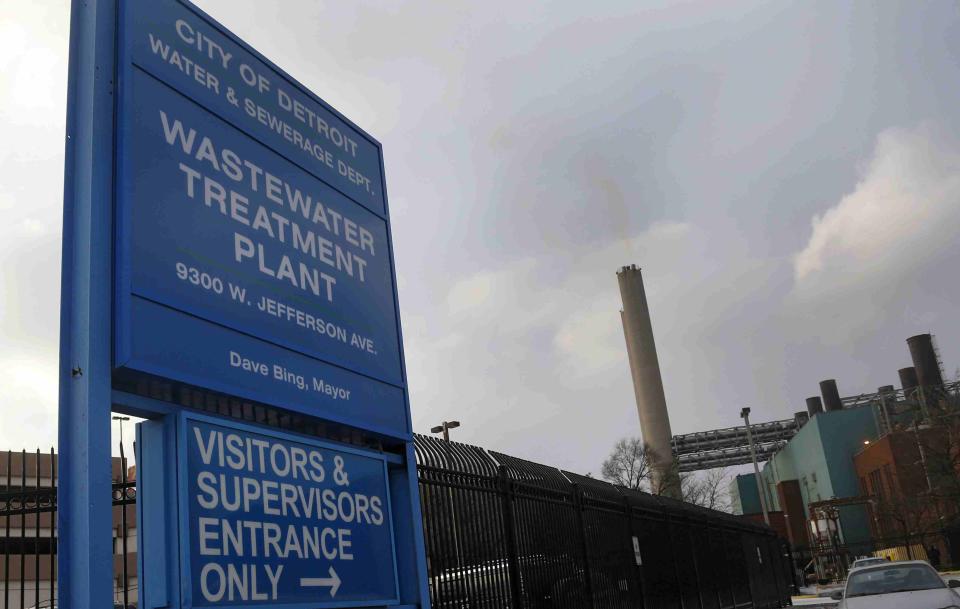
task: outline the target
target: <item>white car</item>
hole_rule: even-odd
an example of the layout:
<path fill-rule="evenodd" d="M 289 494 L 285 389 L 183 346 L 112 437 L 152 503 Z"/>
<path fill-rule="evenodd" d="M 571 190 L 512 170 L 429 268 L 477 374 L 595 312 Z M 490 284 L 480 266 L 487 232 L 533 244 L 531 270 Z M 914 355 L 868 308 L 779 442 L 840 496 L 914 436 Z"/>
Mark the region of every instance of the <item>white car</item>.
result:
<path fill-rule="evenodd" d="M 960 587 L 960 581 L 951 580 L 949 587 L 933 568 L 924 561 L 903 561 L 863 567 L 852 569 L 848 574 L 847 582 L 843 592 L 833 593 L 832 598 L 839 600 L 838 609 L 960 609 L 960 597 L 953 588 Z"/>

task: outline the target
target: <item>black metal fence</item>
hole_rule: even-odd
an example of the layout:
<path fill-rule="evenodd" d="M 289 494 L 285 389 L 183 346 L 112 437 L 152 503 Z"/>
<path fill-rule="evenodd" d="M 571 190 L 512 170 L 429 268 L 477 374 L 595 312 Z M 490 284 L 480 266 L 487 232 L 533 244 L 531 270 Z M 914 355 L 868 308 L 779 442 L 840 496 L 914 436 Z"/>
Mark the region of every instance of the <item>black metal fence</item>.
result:
<path fill-rule="evenodd" d="M 3 536 L 0 557 L 0 571 L 2 590 L 0 605 L 2 609 L 32 607 L 51 597 L 54 578 L 56 545 L 55 528 L 56 492 L 52 481 L 56 479 L 55 460 L 53 453 L 42 455 L 38 449 L 34 454 L 25 451 L 0 453 L 0 532 Z"/>
<path fill-rule="evenodd" d="M 727 515 L 680 502 L 615 487 L 599 481 L 476 447 L 418 436 L 416 446 L 432 604 L 439 609 L 711 609 L 772 608 L 790 604 L 789 550 L 769 530 Z M 50 609 L 67 605 L 56 600 L 56 457 L 55 453 L 0 452 L 0 609 Z M 113 459 L 114 609 L 137 606 L 135 483 L 129 479 L 126 460 Z"/>
<path fill-rule="evenodd" d="M 432 603 L 438 609 L 494 608 L 527 609 L 710 609 L 771 608 L 789 605 L 793 581 L 788 547 L 770 530 L 732 516 L 673 500 L 619 488 L 597 480 L 476 447 L 418 436 L 416 444 Z"/>
<path fill-rule="evenodd" d="M 57 548 L 56 517 L 57 455 L 53 452 L 0 451 L 0 609 L 52 609 L 58 606 L 56 595 L 56 552 Z M 113 571 L 115 607 L 136 607 L 136 559 L 135 482 L 127 480 L 126 460 L 114 458 L 113 467 L 113 526 L 114 563 L 108 567 Z"/>
<path fill-rule="evenodd" d="M 960 528 L 955 527 L 905 535 L 884 537 L 854 542 L 845 542 L 835 535 L 802 549 L 802 553 L 795 553 L 796 564 L 803 569 L 803 578 L 807 584 L 844 581 L 855 559 L 872 556 L 887 558 L 891 560 L 926 560 L 939 570 L 953 571 L 960 566 Z"/>

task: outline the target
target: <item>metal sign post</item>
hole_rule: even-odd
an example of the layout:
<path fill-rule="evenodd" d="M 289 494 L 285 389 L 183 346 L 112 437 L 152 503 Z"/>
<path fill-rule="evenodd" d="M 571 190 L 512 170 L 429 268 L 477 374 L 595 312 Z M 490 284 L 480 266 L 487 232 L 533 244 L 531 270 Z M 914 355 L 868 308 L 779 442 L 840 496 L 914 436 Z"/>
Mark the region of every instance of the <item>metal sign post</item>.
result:
<path fill-rule="evenodd" d="M 58 442 L 59 448 L 57 579 L 60 605 L 80 609 L 97 609 L 112 606 L 111 570 L 102 566 L 112 565 L 111 512 L 110 414 L 111 392 L 111 214 L 113 163 L 111 148 L 115 85 L 113 78 L 116 6 L 106 1 L 74 2 L 72 8 L 71 25 L 64 184 L 64 215 L 62 256 Z"/>
<path fill-rule="evenodd" d="M 425 564 L 381 144 L 192 4 L 175 1 L 74 1 L 66 179 L 61 371 L 60 599 L 82 609 L 107 606 L 110 592 L 110 494 L 109 413 L 111 409 L 151 420 L 137 429 L 140 607 L 236 607 L 271 601 L 273 606 L 428 605 Z M 190 411 L 197 398 L 236 406 L 206 419 Z M 276 428 L 294 417 L 310 421 L 311 437 Z M 253 419 L 230 413 L 266 410 L 275 415 Z M 329 442 L 346 437 L 369 449 Z"/>

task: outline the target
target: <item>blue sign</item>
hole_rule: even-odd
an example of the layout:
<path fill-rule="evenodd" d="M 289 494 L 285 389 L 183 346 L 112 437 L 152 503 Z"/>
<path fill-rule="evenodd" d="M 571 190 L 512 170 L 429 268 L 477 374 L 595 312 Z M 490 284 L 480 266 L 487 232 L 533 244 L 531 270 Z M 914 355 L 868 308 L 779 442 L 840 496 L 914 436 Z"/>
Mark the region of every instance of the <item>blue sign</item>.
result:
<path fill-rule="evenodd" d="M 422 519 L 399 324 L 390 225 L 380 144 L 187 0 L 72 0 L 65 167 L 59 425 L 58 596 L 75 609 L 100 609 L 117 601 L 110 565 L 110 413 L 116 412 L 145 418 L 137 426 L 137 606 L 147 609 L 278 607 L 300 609 L 371 606 L 423 607 L 429 604 Z M 247 402 L 266 403 L 269 424 L 300 424 L 288 411 L 315 416 L 303 430 L 377 441 L 380 453 L 189 411 L 198 396 L 261 414 Z"/>
<path fill-rule="evenodd" d="M 397 602 L 398 593 L 387 469 L 383 457 L 302 438 L 194 417 L 181 418 L 179 470 L 183 577 L 183 607 L 282 606 L 369 605 Z"/>
<path fill-rule="evenodd" d="M 391 245 L 379 144 L 190 7 L 173 1 L 122 3 L 116 221 L 118 226 L 116 366 L 172 379 L 398 437 L 409 438 Z"/>

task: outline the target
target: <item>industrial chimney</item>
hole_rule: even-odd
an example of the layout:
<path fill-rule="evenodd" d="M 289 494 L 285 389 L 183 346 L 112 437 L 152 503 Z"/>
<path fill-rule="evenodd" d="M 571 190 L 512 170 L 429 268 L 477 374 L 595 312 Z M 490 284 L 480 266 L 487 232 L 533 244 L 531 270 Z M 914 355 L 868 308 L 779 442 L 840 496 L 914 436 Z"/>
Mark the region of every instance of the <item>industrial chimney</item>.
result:
<path fill-rule="evenodd" d="M 824 407 L 827 412 L 831 411 L 842 410 L 842 402 L 838 391 L 837 382 L 833 379 L 827 379 L 819 383 Z"/>
<path fill-rule="evenodd" d="M 913 366 L 899 369 L 898 374 L 902 388 L 905 394 L 910 391 L 916 388 L 919 384 L 916 370 Z"/>
<path fill-rule="evenodd" d="M 661 493 L 682 500 L 678 473 L 674 465 L 671 443 L 672 436 L 650 317 L 640 269 L 635 265 L 622 267 L 617 274 L 623 305 L 621 316 L 643 440 L 651 451 L 652 487 Z"/>
<path fill-rule="evenodd" d="M 925 387 L 939 386 L 943 384 L 943 378 L 938 358 L 933 343 L 933 337 L 929 333 L 914 336 L 906 339 L 919 385 Z"/>
<path fill-rule="evenodd" d="M 820 396 L 814 396 L 806 398 L 806 405 L 808 413 L 811 419 L 816 415 L 823 412 L 823 404 Z"/>

